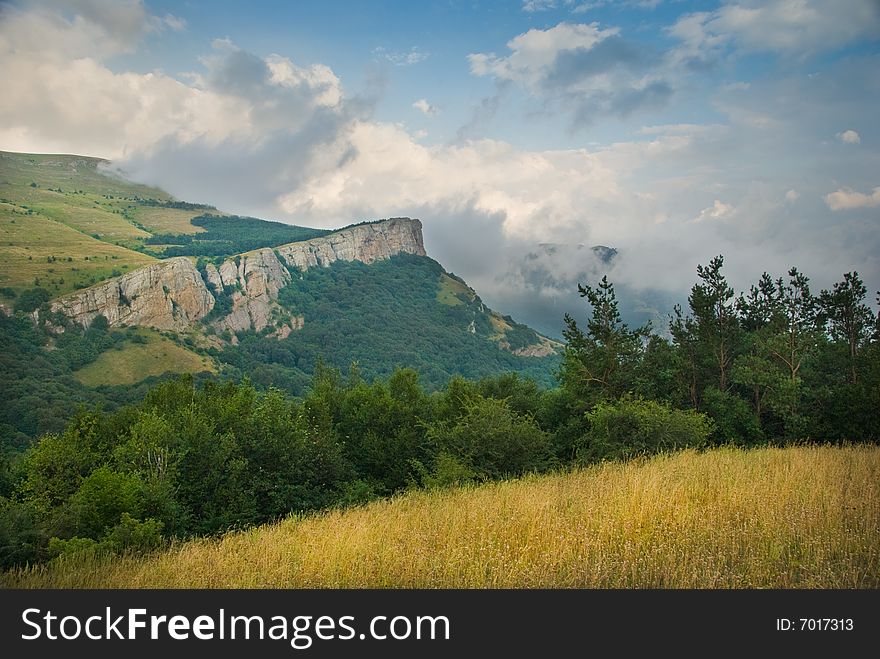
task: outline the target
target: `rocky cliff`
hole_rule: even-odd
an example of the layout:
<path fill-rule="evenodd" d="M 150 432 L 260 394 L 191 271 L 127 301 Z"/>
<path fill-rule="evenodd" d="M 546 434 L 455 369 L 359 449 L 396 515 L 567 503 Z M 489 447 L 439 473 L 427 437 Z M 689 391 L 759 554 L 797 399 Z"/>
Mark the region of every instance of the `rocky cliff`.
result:
<path fill-rule="evenodd" d="M 182 330 L 208 315 L 218 300 L 226 301 L 230 311 L 210 323 L 219 331 L 228 330 L 232 333 L 250 329 L 261 331 L 272 326 L 272 334 L 280 338 L 303 326 L 304 318 L 291 314 L 276 303 L 279 290 L 291 282 L 296 272 L 319 266 L 325 267 L 339 260 L 372 263 L 402 253 L 425 255 L 420 220 L 406 218 L 394 218 L 379 222 L 356 225 L 316 239 L 248 252 L 226 260 L 219 267 L 207 263 L 203 276 L 186 257 L 169 259 L 61 298 L 51 305 L 53 311 L 61 312 L 85 327 L 98 315 L 105 315 L 110 325 L 140 325 L 166 330 Z"/>
<path fill-rule="evenodd" d="M 292 316 L 277 304 L 278 291 L 291 282 L 295 272 L 304 271 L 312 267 L 326 267 L 339 260 L 350 261 L 361 261 L 368 264 L 403 253 L 426 255 L 423 243 L 421 222 L 417 219 L 394 218 L 384 221 L 353 226 L 319 238 L 246 253 L 225 261 L 219 268 L 211 264 L 206 267 L 206 277 L 216 295 L 231 295 L 232 312 L 211 323 L 218 331 L 227 330 L 233 333 L 249 329 L 261 331 L 270 326 L 275 328 L 273 334 L 281 338 L 302 327 L 304 320 L 301 316 Z"/>
<path fill-rule="evenodd" d="M 59 312 L 86 327 L 99 315 L 103 315 L 111 326 L 123 326 L 134 325 L 177 331 L 185 329 L 208 314 L 216 302 L 194 265 L 184 256 L 162 261 L 58 299 L 51 306 L 52 312 Z"/>

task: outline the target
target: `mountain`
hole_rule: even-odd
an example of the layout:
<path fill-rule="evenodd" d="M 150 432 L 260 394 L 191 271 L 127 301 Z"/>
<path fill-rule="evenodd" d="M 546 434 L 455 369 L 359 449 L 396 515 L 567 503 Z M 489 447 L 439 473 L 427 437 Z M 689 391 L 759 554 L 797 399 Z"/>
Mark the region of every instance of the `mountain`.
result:
<path fill-rule="evenodd" d="M 157 376 L 187 372 L 251 379 L 258 386 L 276 386 L 298 395 L 307 385 L 319 361 L 345 371 L 354 363 L 366 378 L 389 375 L 396 367 L 414 367 L 429 388 L 441 387 L 453 375 L 477 378 L 513 371 L 549 385 L 558 365 L 561 345 L 485 306 L 476 291 L 427 255 L 419 219 L 401 218 L 364 222 L 330 231 L 226 214 L 207 204 L 178 201 L 161 190 L 128 181 L 105 160 L 80 156 L 0 153 L 0 339 L 7 354 L 0 364 L 0 375 L 6 383 L 0 435 L 16 442 L 59 427 L 80 403 L 114 406 L 131 400 Z"/>
<path fill-rule="evenodd" d="M 495 302 L 512 313 L 523 322 L 549 336 L 560 337 L 564 329 L 563 317 L 567 313 L 583 326 L 590 316 L 590 308 L 578 294 L 578 284 L 596 286 L 605 274 L 614 283 L 622 319 L 633 328 L 650 322 L 656 331 L 664 332 L 668 325 L 668 314 L 675 304 L 686 304 L 687 300 L 664 291 L 652 288 L 650 284 L 631 286 L 622 274 L 631 264 L 627 263 L 628 254 L 619 252 L 616 248 L 603 245 L 588 246 L 583 244 L 539 243 L 518 259 L 512 259 L 506 271 L 499 274 L 499 280 L 505 283 L 504 289 L 495 296 Z"/>

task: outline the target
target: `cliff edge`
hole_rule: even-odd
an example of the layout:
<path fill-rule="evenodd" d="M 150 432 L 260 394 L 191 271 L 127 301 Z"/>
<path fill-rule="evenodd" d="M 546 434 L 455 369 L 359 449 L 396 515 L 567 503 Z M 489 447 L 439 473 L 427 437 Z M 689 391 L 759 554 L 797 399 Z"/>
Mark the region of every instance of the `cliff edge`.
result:
<path fill-rule="evenodd" d="M 86 327 L 99 315 L 103 315 L 111 326 L 135 325 L 177 331 L 186 329 L 209 314 L 220 300 L 226 299 L 229 312 L 210 322 L 216 330 L 235 332 L 249 330 L 261 331 L 270 326 L 275 328 L 273 334 L 281 338 L 302 327 L 304 321 L 301 316 L 292 316 L 277 304 L 278 291 L 292 281 L 294 274 L 315 267 L 326 267 L 337 261 L 361 261 L 368 264 L 403 253 L 425 256 L 421 221 L 409 218 L 394 218 L 383 221 L 354 225 L 319 238 L 249 252 L 227 259 L 219 265 L 208 263 L 201 273 L 187 257 L 171 258 L 60 298 L 51 304 L 51 310 L 62 314 Z"/>

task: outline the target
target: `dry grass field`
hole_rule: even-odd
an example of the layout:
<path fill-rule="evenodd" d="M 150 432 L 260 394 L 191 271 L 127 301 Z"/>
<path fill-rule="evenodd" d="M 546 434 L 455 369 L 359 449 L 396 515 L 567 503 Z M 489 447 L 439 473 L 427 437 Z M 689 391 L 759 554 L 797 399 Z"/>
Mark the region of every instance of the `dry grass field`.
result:
<path fill-rule="evenodd" d="M 859 446 L 711 450 L 703 453 L 689 451 L 622 464 L 609 463 L 573 472 L 462 489 L 415 492 L 357 508 L 298 518 L 217 538 L 189 541 L 146 557 L 74 558 L 1 575 L 0 584 L 8 587 L 151 588 L 375 587 L 482 588 L 532 587 L 665 588 L 880 588 L 880 448 Z"/>

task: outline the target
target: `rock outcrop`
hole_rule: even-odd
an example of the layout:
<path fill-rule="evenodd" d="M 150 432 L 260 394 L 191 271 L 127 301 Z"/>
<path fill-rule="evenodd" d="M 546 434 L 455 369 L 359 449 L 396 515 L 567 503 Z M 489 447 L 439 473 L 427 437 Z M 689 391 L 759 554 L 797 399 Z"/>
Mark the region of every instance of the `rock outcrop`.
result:
<path fill-rule="evenodd" d="M 292 316 L 277 303 L 278 292 L 293 279 L 292 271 L 304 271 L 313 267 L 326 267 L 337 261 L 361 261 L 368 264 L 403 253 L 426 255 L 423 243 L 421 222 L 417 219 L 393 218 L 384 221 L 353 226 L 315 239 L 245 253 L 225 261 L 219 268 L 209 264 L 206 271 L 206 277 L 216 295 L 231 295 L 232 312 L 211 323 L 218 331 L 227 330 L 233 333 L 249 329 L 261 331 L 268 327 L 275 327 L 274 335 L 281 339 L 303 326 L 304 319 L 300 316 Z"/>
<path fill-rule="evenodd" d="M 208 263 L 203 276 L 187 257 L 171 258 L 63 297 L 52 304 L 52 310 L 62 313 L 83 326 L 88 326 L 97 315 L 104 315 L 111 326 L 137 325 L 179 331 L 206 317 L 221 298 L 229 297 L 230 311 L 211 322 L 215 329 L 234 333 L 247 330 L 261 331 L 272 327 L 271 335 L 282 339 L 303 326 L 304 317 L 293 315 L 277 303 L 278 292 L 291 282 L 295 271 L 304 271 L 312 267 L 326 267 L 339 260 L 371 263 L 403 253 L 425 255 L 420 220 L 405 218 L 393 218 L 379 222 L 360 224 L 311 240 L 248 252 L 226 260 L 219 267 Z"/>
<path fill-rule="evenodd" d="M 338 260 L 351 261 L 361 261 L 368 264 L 402 253 L 426 255 L 423 243 L 421 222 L 417 219 L 401 218 L 393 218 L 380 222 L 357 225 L 316 239 L 281 246 L 276 249 L 288 265 L 303 271 L 311 267 L 320 266 L 325 267 Z"/>
<path fill-rule="evenodd" d="M 86 328 L 99 315 L 103 315 L 111 326 L 124 326 L 133 325 L 178 331 L 185 329 L 208 314 L 214 306 L 215 300 L 192 262 L 185 257 L 176 257 L 141 268 L 132 272 L 60 298 L 51 305 L 51 310 L 65 315 Z"/>

